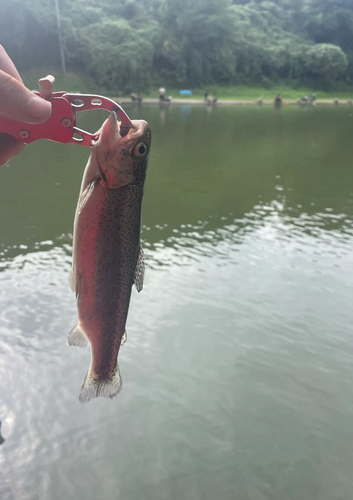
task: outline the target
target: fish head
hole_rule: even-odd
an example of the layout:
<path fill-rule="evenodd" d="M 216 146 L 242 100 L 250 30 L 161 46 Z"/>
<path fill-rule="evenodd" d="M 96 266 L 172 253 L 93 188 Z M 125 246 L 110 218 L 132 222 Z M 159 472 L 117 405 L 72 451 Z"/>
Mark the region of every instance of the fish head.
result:
<path fill-rule="evenodd" d="M 112 111 L 109 117 L 103 124 L 99 132 L 99 139 L 93 147 L 92 154 L 95 158 L 99 171 L 101 185 L 110 189 L 117 189 L 130 184 L 143 184 L 145 180 L 149 153 L 151 142 L 151 131 L 147 122 L 143 120 L 132 120 L 134 128 L 130 128 L 127 133 L 125 129 L 123 133 L 122 123 L 117 121 L 116 113 Z"/>

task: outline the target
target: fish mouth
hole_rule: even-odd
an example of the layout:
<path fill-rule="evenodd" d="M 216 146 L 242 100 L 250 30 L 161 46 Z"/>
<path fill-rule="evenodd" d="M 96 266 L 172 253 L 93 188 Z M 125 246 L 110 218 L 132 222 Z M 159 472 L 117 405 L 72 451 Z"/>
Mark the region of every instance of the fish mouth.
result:
<path fill-rule="evenodd" d="M 142 120 L 134 120 L 130 125 L 123 122 L 118 122 L 115 112 L 112 111 L 109 118 L 103 124 L 99 132 L 99 137 L 93 148 L 93 153 L 97 167 L 97 172 L 101 180 L 100 184 L 110 189 L 118 189 L 126 185 L 134 183 L 136 178 L 136 184 L 143 176 L 143 170 L 147 168 L 146 161 L 151 139 L 151 134 L 150 129 L 146 121 Z M 143 153 L 140 153 L 140 148 L 142 144 L 144 146 Z M 135 150 L 136 146 L 140 147 Z"/>
<path fill-rule="evenodd" d="M 127 145 L 131 141 L 135 141 L 146 133 L 148 126 L 147 122 L 143 120 L 132 120 L 131 122 L 134 128 L 132 128 L 121 122 L 118 122 L 118 132 L 120 136 L 119 143 L 122 145 Z"/>
<path fill-rule="evenodd" d="M 104 143 L 108 144 L 112 147 L 116 146 L 120 147 L 127 148 L 134 142 L 147 133 L 149 127 L 146 121 L 142 120 L 131 120 L 132 127 L 122 121 L 118 121 L 116 113 L 112 111 L 108 119 L 104 122 L 99 130 L 95 134 L 97 138 L 93 146 L 94 147 L 102 144 L 103 134 L 104 136 Z"/>

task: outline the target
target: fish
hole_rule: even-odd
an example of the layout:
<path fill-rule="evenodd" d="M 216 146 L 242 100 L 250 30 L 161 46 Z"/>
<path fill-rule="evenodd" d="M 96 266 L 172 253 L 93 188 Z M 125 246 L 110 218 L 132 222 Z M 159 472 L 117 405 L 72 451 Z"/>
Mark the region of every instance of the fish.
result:
<path fill-rule="evenodd" d="M 91 362 L 78 399 L 84 403 L 95 397 L 116 397 L 123 386 L 118 363 L 118 354 L 127 337 L 125 330 L 133 283 L 139 293 L 142 289 L 145 269 L 144 256 L 140 241 L 142 203 L 151 142 L 151 131 L 148 123 L 143 120 L 132 120 L 134 128 L 130 128 L 127 134 L 118 121 L 116 114 L 112 111 L 100 130 L 98 140 L 94 145 L 84 172 L 74 220 L 72 268 L 69 279 L 70 288 L 76 295 L 78 318 L 78 323 L 68 335 L 68 344 L 75 346 L 91 345 Z"/>

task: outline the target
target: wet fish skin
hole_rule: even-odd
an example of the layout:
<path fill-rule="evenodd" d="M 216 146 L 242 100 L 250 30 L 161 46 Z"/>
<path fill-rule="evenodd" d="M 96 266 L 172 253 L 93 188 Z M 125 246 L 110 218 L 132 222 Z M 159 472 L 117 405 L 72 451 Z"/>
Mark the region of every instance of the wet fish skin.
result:
<path fill-rule="evenodd" d="M 71 286 L 77 297 L 78 325 L 70 332 L 68 340 L 69 345 L 84 345 L 90 342 L 92 354 L 91 365 L 81 390 L 80 401 L 85 402 L 94 397 L 104 396 L 115 397 L 120 390 L 122 384 L 117 359 L 121 343 L 124 339 L 125 327 L 130 301 L 132 285 L 135 280 L 139 292 L 142 288 L 144 268 L 142 250 L 140 250 L 140 227 L 142 202 L 151 140 L 151 132 L 147 123 L 143 121 L 133 122 L 137 129 L 131 129 L 128 135 L 121 137 L 114 112 L 103 125 L 100 137 L 93 149 L 84 174 L 74 224 L 73 267 L 70 280 Z"/>

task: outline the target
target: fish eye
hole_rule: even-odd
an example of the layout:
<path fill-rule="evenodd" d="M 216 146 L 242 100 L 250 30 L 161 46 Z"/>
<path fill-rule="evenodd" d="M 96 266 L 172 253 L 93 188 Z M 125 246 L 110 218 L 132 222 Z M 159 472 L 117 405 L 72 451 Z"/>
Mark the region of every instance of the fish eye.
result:
<path fill-rule="evenodd" d="M 146 156 L 148 152 L 148 148 L 146 144 L 143 142 L 139 142 L 134 148 L 134 154 L 138 157 L 142 158 Z"/>

